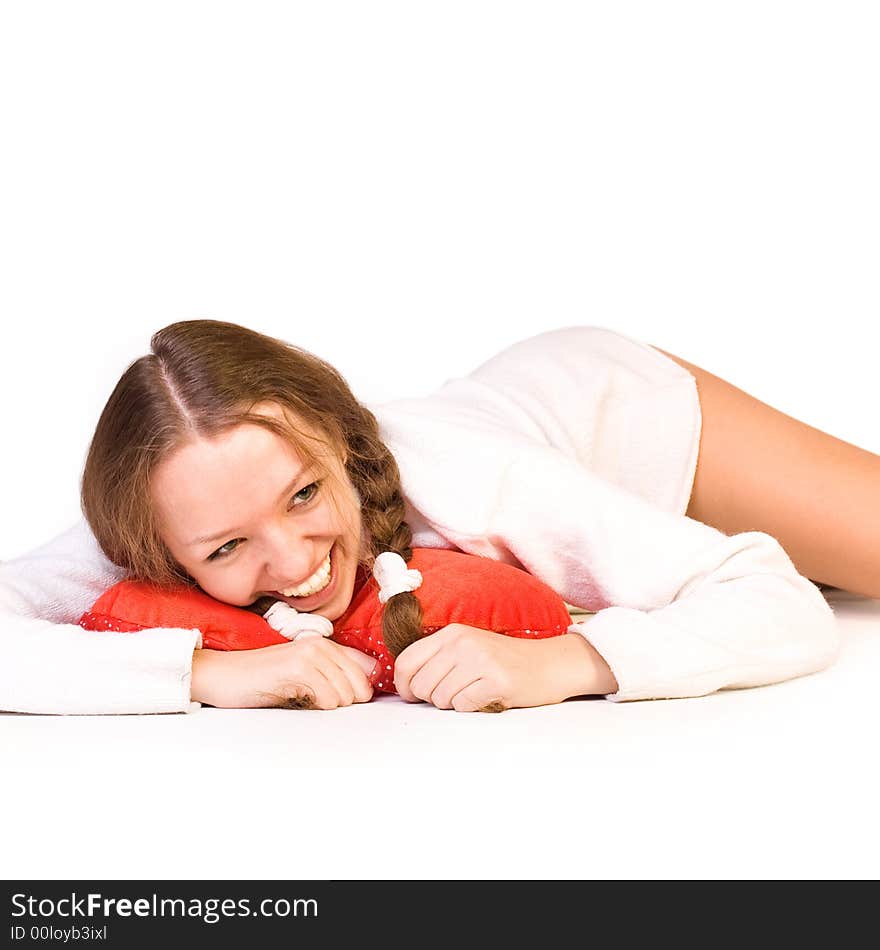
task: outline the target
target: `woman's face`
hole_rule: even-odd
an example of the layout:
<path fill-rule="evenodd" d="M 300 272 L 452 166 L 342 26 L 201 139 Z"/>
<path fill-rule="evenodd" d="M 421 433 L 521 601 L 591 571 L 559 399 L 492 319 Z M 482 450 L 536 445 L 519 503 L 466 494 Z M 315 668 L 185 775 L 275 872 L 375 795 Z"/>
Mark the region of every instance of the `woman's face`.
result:
<path fill-rule="evenodd" d="M 245 423 L 210 441 L 198 439 L 177 450 L 155 470 L 150 493 L 157 512 L 162 537 L 174 557 L 208 595 L 232 605 L 247 606 L 263 596 L 281 597 L 298 610 L 318 614 L 332 621 L 343 615 L 352 600 L 361 542 L 360 503 L 340 458 L 328 453 L 319 457 L 343 488 L 333 507 L 328 481 L 306 467 L 296 451 L 269 429 Z M 281 419 L 281 409 L 266 402 L 254 410 Z M 330 554 L 330 585 L 318 591 L 326 581 L 326 558 Z M 299 430 L 314 433 L 299 422 Z"/>

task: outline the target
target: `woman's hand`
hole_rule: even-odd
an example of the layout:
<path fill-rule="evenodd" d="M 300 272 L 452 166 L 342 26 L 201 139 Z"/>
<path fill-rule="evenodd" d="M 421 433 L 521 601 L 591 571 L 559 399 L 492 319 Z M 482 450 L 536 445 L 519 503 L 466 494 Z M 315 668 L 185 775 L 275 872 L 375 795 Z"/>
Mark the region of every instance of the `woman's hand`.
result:
<path fill-rule="evenodd" d="M 576 633 L 536 640 L 519 639 L 461 624 L 451 624 L 407 647 L 395 660 L 395 687 L 402 698 L 410 702 L 425 701 L 439 708 L 466 711 L 498 712 L 508 708 L 554 704 L 573 696 L 615 693 L 619 687 L 608 666 L 586 639 Z"/>
<path fill-rule="evenodd" d="M 377 661 L 365 654 L 322 637 L 308 637 L 294 642 L 249 650 L 223 651 L 200 649 L 194 651 L 192 671 L 191 699 L 214 706 L 232 708 L 277 707 L 330 709 L 369 701 L 374 694 L 368 678 Z"/>

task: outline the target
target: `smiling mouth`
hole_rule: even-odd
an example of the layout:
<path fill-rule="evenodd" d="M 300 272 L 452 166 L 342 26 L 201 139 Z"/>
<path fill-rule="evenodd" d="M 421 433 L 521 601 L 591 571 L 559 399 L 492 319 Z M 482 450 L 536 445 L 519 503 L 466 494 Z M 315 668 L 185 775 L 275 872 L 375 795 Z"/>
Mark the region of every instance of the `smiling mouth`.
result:
<path fill-rule="evenodd" d="M 299 595 L 277 591 L 272 592 L 271 596 L 276 600 L 280 600 L 297 609 L 307 611 L 316 607 L 332 595 L 336 588 L 338 576 L 337 548 L 335 543 L 317 571 L 308 579 L 315 585 L 304 593 Z M 289 592 L 298 588 L 287 588 Z"/>
<path fill-rule="evenodd" d="M 329 586 L 331 574 L 331 557 L 329 551 L 321 564 L 306 581 L 277 592 L 285 597 L 306 597 L 317 593 Z"/>

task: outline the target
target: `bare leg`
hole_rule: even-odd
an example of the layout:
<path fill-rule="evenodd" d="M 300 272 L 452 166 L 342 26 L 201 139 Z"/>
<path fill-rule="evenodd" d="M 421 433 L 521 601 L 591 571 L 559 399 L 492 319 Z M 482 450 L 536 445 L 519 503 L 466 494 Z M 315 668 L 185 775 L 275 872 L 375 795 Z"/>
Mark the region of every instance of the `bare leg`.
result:
<path fill-rule="evenodd" d="M 703 420 L 697 468 L 687 515 L 729 534 L 756 529 L 774 536 L 790 556 L 799 573 L 816 582 L 880 599 L 880 456 L 833 437 L 767 405 L 729 383 L 676 356 L 654 347 L 695 375 Z"/>

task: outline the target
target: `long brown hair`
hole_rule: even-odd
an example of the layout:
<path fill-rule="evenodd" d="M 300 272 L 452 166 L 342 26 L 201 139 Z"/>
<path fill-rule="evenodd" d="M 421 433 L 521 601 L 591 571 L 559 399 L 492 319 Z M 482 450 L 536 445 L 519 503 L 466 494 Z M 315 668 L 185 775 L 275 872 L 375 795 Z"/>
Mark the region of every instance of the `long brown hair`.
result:
<path fill-rule="evenodd" d="M 194 438 L 211 438 L 244 422 L 266 427 L 287 441 L 308 464 L 322 468 L 308 434 L 281 420 L 251 411 L 258 403 L 271 402 L 281 407 L 286 420 L 291 416 L 327 438 L 319 441 L 345 461 L 345 470 L 360 499 L 363 534 L 359 563 L 370 572 L 377 555 L 389 550 L 410 561 L 412 533 L 407 523 L 398 465 L 381 438 L 376 417 L 356 399 L 342 375 L 328 363 L 294 345 L 233 323 L 203 319 L 172 323 L 151 337 L 151 352 L 128 365 L 102 411 L 87 454 L 81 482 L 81 508 L 106 557 L 127 571 L 131 579 L 149 581 L 161 587 L 197 584 L 163 543 L 151 500 L 150 479 L 162 460 Z M 383 611 L 383 638 L 394 657 L 421 636 L 422 608 L 414 593 L 405 592 L 388 599 Z"/>

